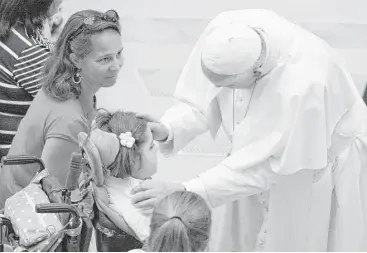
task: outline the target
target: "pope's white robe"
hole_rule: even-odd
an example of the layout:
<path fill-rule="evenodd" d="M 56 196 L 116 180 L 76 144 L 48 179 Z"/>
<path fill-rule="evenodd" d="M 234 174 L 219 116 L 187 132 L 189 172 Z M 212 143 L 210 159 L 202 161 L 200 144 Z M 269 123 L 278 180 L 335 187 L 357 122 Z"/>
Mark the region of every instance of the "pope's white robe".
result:
<path fill-rule="evenodd" d="M 182 148 L 196 136 L 209 130 L 214 136 L 221 124 L 227 133 L 234 127 L 232 142 L 232 154 L 217 166 L 208 170 L 185 184 L 187 190 L 199 193 L 214 207 L 223 205 L 222 230 L 216 224 L 209 250 L 238 251 L 264 250 L 269 251 L 367 251 L 367 109 L 342 61 L 324 41 L 270 11 L 264 10 L 243 10 L 225 12 L 216 17 L 207 27 L 194 49 L 179 80 L 175 95 L 180 103 L 167 111 L 162 121 L 170 125 L 173 132 L 173 140 L 159 145 L 164 154 L 173 154 Z M 262 30 L 269 48 L 269 55 L 264 68 L 273 67 L 268 74 L 257 81 L 246 117 L 235 128 L 230 120 L 224 120 L 224 112 L 237 104 L 230 99 L 231 89 L 217 88 L 204 77 L 201 71 L 200 55 L 202 40 L 213 27 L 230 22 L 242 23 Z"/>

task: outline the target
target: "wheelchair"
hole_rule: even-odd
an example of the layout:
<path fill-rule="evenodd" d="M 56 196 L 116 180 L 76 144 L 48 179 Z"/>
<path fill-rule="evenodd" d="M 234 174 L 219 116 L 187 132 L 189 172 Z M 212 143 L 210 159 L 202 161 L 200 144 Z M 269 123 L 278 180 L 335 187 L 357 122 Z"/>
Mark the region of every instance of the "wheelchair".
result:
<path fill-rule="evenodd" d="M 72 203 L 71 199 L 71 191 L 61 186 L 55 177 L 47 175 L 43 161 L 37 157 L 25 156 L 4 156 L 1 160 L 1 166 L 37 163 L 40 167 L 36 177 L 43 174 L 47 176 L 41 177 L 39 186 L 49 199 L 51 203 L 35 203 L 35 212 L 39 214 L 58 214 L 62 225 L 60 230 L 53 233 L 49 233 L 46 237 L 34 244 L 25 246 L 20 243 L 20 238 L 14 226 L 17 222 L 4 215 L 5 210 L 0 210 L 0 252 L 9 251 L 34 252 L 51 252 L 55 251 L 60 252 L 87 252 L 89 248 L 93 230 L 93 226 L 90 212 L 86 212 L 85 203 L 86 199 L 82 198 L 77 203 Z M 86 189 L 87 185 L 83 184 L 80 189 Z"/>
<path fill-rule="evenodd" d="M 43 241 L 29 247 L 25 247 L 20 244 L 18 232 L 14 230 L 12 220 L 0 213 L 0 252 L 4 251 L 5 240 L 9 246 L 10 245 L 13 251 L 34 252 L 38 251 L 47 252 L 57 251 L 66 252 L 87 252 L 91 245 L 92 233 L 95 232 L 95 238 L 96 250 L 100 252 L 126 252 L 133 249 L 139 249 L 143 247 L 143 243 L 138 240 L 130 233 L 119 228 L 103 213 L 96 206 L 92 195 L 91 184 L 92 180 L 98 186 L 102 186 L 104 181 L 103 168 L 100 154 L 97 148 L 92 141 L 88 138 L 86 133 L 80 133 L 78 137 L 80 149 L 78 153 L 82 158 L 81 167 L 81 178 L 79 175 L 78 186 L 72 189 L 68 189 L 60 185 L 57 179 L 51 176 L 46 176 L 42 182 L 42 189 L 49 198 L 50 203 L 44 204 L 36 204 L 35 209 L 36 213 L 47 213 L 64 214 L 59 220 L 63 220 L 63 226 L 61 230 L 49 236 Z M 40 167 L 36 176 L 45 172 L 45 166 L 42 160 L 36 157 L 26 156 L 4 156 L 1 160 L 1 166 L 37 163 Z M 49 189 L 45 186 L 47 181 L 54 186 Z M 76 178 L 75 175 L 68 176 L 72 173 L 71 169 L 67 178 Z"/>

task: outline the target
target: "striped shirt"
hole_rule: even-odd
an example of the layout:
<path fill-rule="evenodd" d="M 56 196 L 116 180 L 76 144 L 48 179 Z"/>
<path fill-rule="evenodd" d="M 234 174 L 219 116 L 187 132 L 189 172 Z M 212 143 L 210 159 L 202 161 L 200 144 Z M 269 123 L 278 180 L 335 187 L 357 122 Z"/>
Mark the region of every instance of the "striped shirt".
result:
<path fill-rule="evenodd" d="M 11 29 L 8 37 L 0 42 L 0 157 L 7 154 L 20 122 L 26 113 L 30 105 L 42 84 L 42 69 L 45 62 L 50 54 L 50 50 L 43 44 L 39 40 L 28 35 L 23 25 L 19 23 Z"/>

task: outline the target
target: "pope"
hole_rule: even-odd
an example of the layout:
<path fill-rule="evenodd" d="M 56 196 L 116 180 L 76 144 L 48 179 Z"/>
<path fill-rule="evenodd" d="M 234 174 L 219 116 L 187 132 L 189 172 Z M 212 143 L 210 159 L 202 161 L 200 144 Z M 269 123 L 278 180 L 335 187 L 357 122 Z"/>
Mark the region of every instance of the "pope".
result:
<path fill-rule="evenodd" d="M 168 110 L 160 121 L 151 120 L 150 126 L 163 154 L 173 155 L 198 135 L 209 131 L 214 138 L 221 125 L 232 143 L 231 154 L 216 166 L 183 183 L 177 183 L 148 180 L 133 190 L 135 205 L 142 208 L 153 206 L 162 197 L 176 190 L 194 191 L 204 197 L 211 207 L 225 206 L 226 211 L 222 228 L 212 232 L 221 242 L 218 247 L 210 250 L 233 251 L 367 251 L 367 109 L 341 57 L 322 39 L 269 10 L 252 10 L 224 11 L 210 22 L 197 42 L 179 79 L 175 93 L 179 103 Z"/>

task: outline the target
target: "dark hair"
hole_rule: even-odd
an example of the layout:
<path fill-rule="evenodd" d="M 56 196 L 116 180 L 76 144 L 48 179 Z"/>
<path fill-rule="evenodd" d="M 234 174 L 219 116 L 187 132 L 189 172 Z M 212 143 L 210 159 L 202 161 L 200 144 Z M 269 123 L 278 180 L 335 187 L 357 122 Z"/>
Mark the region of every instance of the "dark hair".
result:
<path fill-rule="evenodd" d="M 52 98 L 59 100 L 66 100 L 73 97 L 79 98 L 81 91 L 81 86 L 73 83 L 72 79 L 76 68 L 70 58 L 70 54 L 74 53 L 78 58 L 82 59 L 92 51 L 91 39 L 92 35 L 100 33 L 108 29 L 113 29 L 121 35 L 119 21 L 113 22 L 105 19 L 105 13 L 93 10 L 84 10 L 76 13 L 71 16 L 66 23 L 56 43 L 55 49 L 51 56 L 47 61 L 44 68 L 45 81 L 43 87 L 46 94 Z M 94 18 L 92 23 L 88 25 L 88 29 L 83 29 L 86 18 L 90 18 Z"/>
<path fill-rule="evenodd" d="M 211 211 L 204 199 L 202 197 L 195 193 L 187 191 L 177 191 L 163 198 L 155 207 L 152 215 L 150 228 L 151 230 L 150 235 L 145 246 L 148 251 L 155 252 L 195 252 L 204 251 L 209 241 L 211 225 Z"/>
<path fill-rule="evenodd" d="M 18 21 L 23 23 L 25 27 L 27 33 L 31 36 L 36 34 L 36 30 L 38 29 L 42 30 L 43 26 L 43 23 L 48 17 L 49 10 L 54 0 L 0 0 L 0 40 L 5 39 L 8 35 L 10 30 Z"/>
<path fill-rule="evenodd" d="M 131 175 L 131 171 L 140 169 L 141 161 L 140 149 L 140 145 L 145 142 L 144 135 L 147 128 L 147 121 L 143 119 L 137 117 L 135 113 L 129 112 L 125 112 L 120 110 L 113 113 L 106 112 L 99 112 L 96 118 L 95 123 L 98 128 L 102 130 L 107 132 L 116 134 L 118 136 L 122 133 L 131 132 L 135 140 L 135 142 L 131 148 L 127 148 L 120 145 L 120 148 L 115 160 L 107 169 L 110 171 L 110 175 L 115 177 L 124 178 Z"/>

